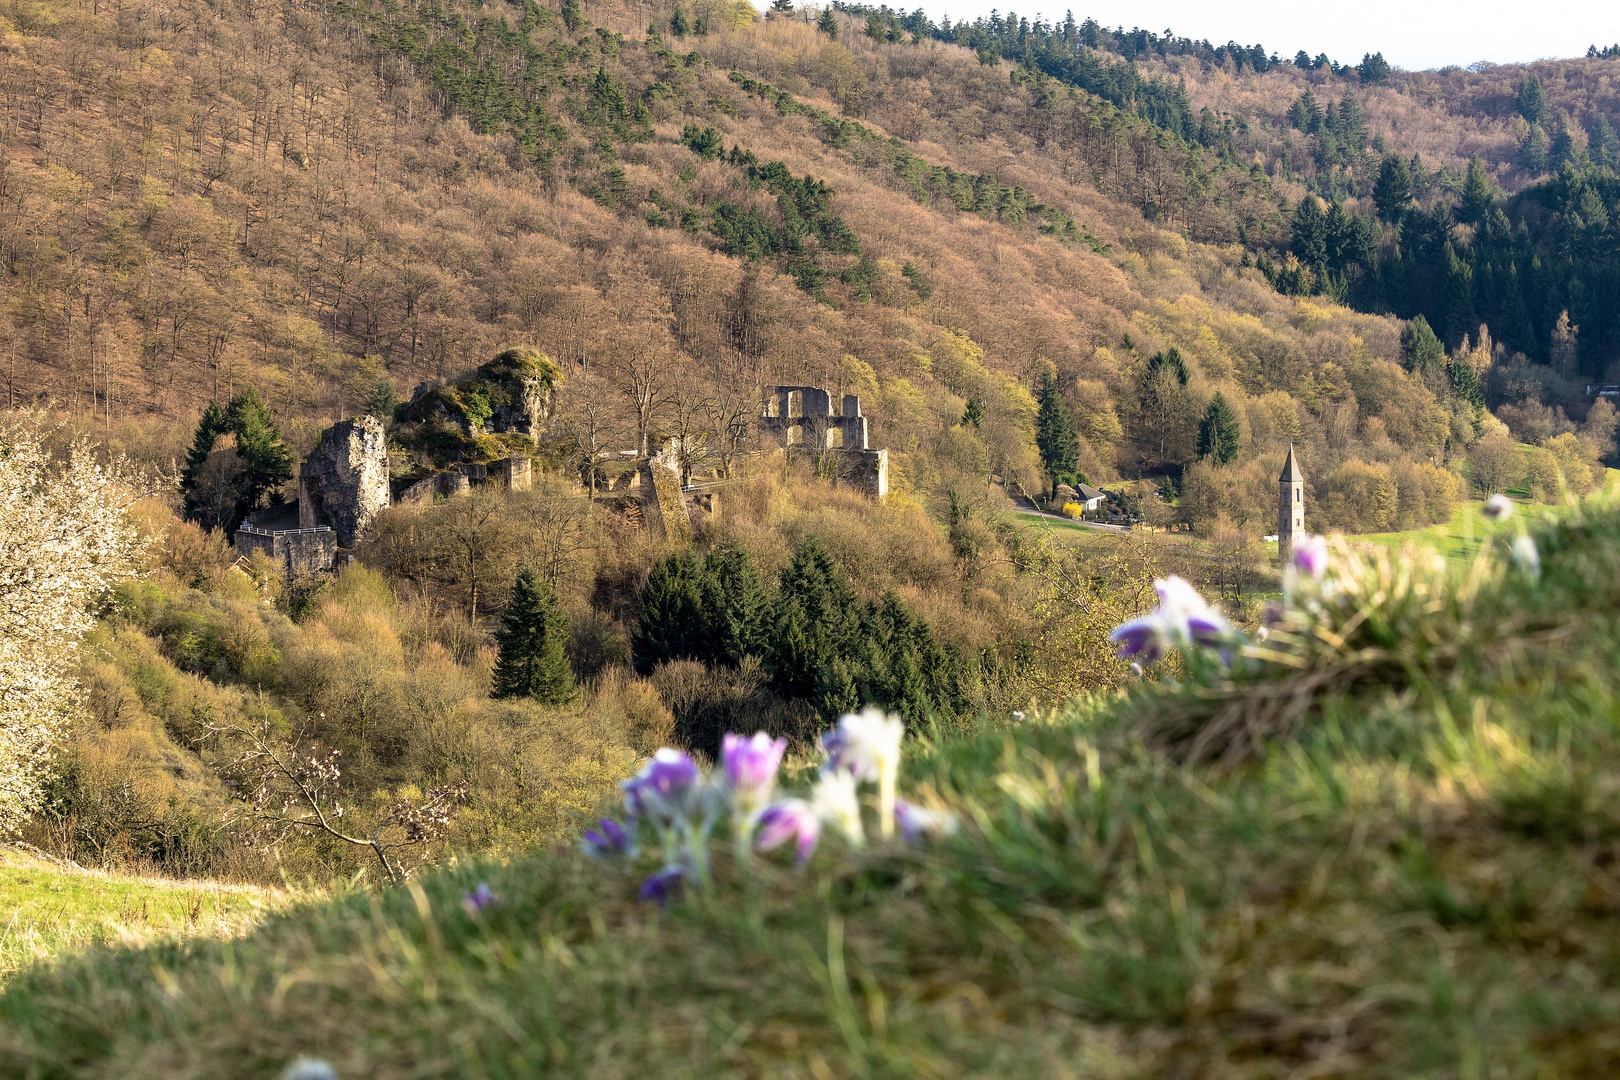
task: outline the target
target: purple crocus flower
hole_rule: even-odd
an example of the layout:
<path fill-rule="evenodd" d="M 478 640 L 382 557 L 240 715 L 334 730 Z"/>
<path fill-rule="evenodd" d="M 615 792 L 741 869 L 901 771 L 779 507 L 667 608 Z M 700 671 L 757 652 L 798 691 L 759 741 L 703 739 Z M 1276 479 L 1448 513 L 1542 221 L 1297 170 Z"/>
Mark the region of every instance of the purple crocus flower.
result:
<path fill-rule="evenodd" d="M 944 812 L 931 810 L 898 800 L 895 807 L 895 819 L 905 840 L 910 843 L 925 838 L 934 838 L 949 835 L 955 832 L 958 824 L 954 815 Z"/>
<path fill-rule="evenodd" d="M 1134 657 L 1145 663 L 1152 663 L 1166 651 L 1170 643 L 1165 622 L 1158 613 L 1154 612 L 1128 621 L 1115 628 L 1109 639 L 1119 646 L 1119 658 L 1123 660 Z"/>
<path fill-rule="evenodd" d="M 821 823 L 817 814 L 810 804 L 801 799 L 789 799 L 769 805 L 759 816 L 757 846 L 762 851 L 772 850 L 792 838 L 797 839 L 797 865 L 804 867 L 819 842 Z"/>
<path fill-rule="evenodd" d="M 635 778 L 622 782 L 626 804 L 631 816 L 648 814 L 658 820 L 667 821 L 681 812 L 681 808 L 702 777 L 698 767 L 691 757 L 684 752 L 668 748 L 660 748 Z"/>
<path fill-rule="evenodd" d="M 481 882 L 476 889 L 463 895 L 462 902 L 464 908 L 470 916 L 477 917 L 486 910 L 498 904 L 499 900 L 498 896 L 492 892 L 486 883 Z"/>
<path fill-rule="evenodd" d="M 631 819 L 629 831 L 613 819 L 601 818 L 598 829 L 588 830 L 583 834 L 580 845 L 582 852 L 588 856 L 601 860 L 607 860 L 621 856 L 634 857 L 636 850 L 634 839 L 634 819 Z"/>
<path fill-rule="evenodd" d="M 1226 618 L 1213 608 L 1209 608 L 1204 611 L 1189 616 L 1186 623 L 1188 636 L 1192 641 L 1201 645 L 1214 645 L 1220 643 L 1232 634 L 1234 628 Z"/>
<path fill-rule="evenodd" d="M 638 894 L 640 900 L 644 902 L 654 902 L 663 907 L 680 893 L 684 882 L 685 872 L 680 866 L 670 865 L 650 876 L 641 884 Z"/>
<path fill-rule="evenodd" d="M 1328 567 L 1328 551 L 1326 538 L 1320 535 L 1306 534 L 1295 541 L 1290 553 L 1290 564 L 1298 572 L 1318 581 L 1322 579 Z"/>
<path fill-rule="evenodd" d="M 786 738 L 771 739 L 766 733 L 758 732 L 750 739 L 731 733 L 724 735 L 722 757 L 724 772 L 732 791 L 734 803 L 750 812 L 762 806 L 769 800 L 787 744 Z"/>

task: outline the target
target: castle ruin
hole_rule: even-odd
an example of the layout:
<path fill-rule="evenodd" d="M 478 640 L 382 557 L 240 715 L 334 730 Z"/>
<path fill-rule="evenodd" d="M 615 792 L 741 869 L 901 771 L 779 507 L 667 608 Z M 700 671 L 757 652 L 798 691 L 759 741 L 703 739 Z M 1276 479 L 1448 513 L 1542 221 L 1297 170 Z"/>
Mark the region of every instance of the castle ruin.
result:
<path fill-rule="evenodd" d="M 860 399 L 855 395 L 843 395 L 840 413 L 833 413 L 830 392 L 812 386 L 768 386 L 765 391 L 759 423 L 761 430 L 775 435 L 789 452 L 801 448 L 823 453 L 836 453 L 838 458 L 837 480 L 857 487 L 881 501 L 888 493 L 888 450 L 870 448 L 867 418 L 862 414 Z"/>

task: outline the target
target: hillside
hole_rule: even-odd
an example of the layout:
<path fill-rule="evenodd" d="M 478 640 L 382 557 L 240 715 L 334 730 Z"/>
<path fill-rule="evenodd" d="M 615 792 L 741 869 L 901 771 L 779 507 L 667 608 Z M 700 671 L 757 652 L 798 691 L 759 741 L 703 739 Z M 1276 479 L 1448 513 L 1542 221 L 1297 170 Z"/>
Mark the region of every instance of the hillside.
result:
<path fill-rule="evenodd" d="M 1620 514 L 1611 504 L 1532 524 L 1538 571 L 1499 544 L 1449 575 L 1421 560 L 1364 560 L 1336 548 L 1322 589 L 1296 578 L 1293 595 L 1348 638 L 1281 631 L 1233 667 L 1190 659 L 1187 676 L 968 733 L 907 742 L 902 794 L 960 816 L 957 835 L 853 850 L 828 831 L 805 871 L 765 855 L 743 874 L 716 842 L 712 886 L 654 905 L 636 903 L 637 880 L 659 860 L 650 849 L 627 865 L 551 850 L 503 863 L 469 861 L 401 889 L 301 908 L 231 945 L 90 954 L 19 978 L 0 1001 L 0 1046 L 20 1076 L 202 1076 L 270 1076 L 301 1055 L 327 1059 L 340 1076 L 502 1076 L 551 1070 L 607 1075 L 859 1075 L 894 1071 L 946 1076 L 1474 1075 L 1610 1075 L 1616 1066 L 1614 679 Z M 1264 721 L 1226 725 L 1232 702 Z"/>
<path fill-rule="evenodd" d="M 50 861 L 10 846 L 0 850 L 0 902 L 10 914 L 0 939 L 0 985 L 27 968 L 96 946 L 135 948 L 198 937 L 218 940 L 244 934 L 268 914 L 289 907 L 293 898 L 286 891 L 214 882 L 163 880 L 89 870 Z"/>
<path fill-rule="evenodd" d="M 463 375 L 511 344 L 534 346 L 562 364 L 557 423 L 610 402 L 602 437 L 629 446 L 676 423 L 677 399 L 743 401 L 774 381 L 859 393 L 903 490 L 941 500 L 940 456 L 971 399 L 982 406 L 977 436 L 989 470 L 1041 485 L 1032 397 L 1048 367 L 1083 436 L 1075 471 L 1094 482 L 1181 470 L 1198 457 L 1198 421 L 1217 391 L 1235 404 L 1243 445 L 1224 520 L 1264 532 L 1260 479 L 1294 439 L 1314 485 L 1349 463 L 1386 469 L 1413 494 L 1387 521 L 1324 516 L 1315 527 L 1356 529 L 1443 520 L 1434 483 L 1400 469 L 1447 458 L 1487 432 L 1478 404 L 1564 411 L 1534 442 L 1585 419 L 1580 379 L 1601 375 L 1611 353 L 1600 278 L 1571 283 L 1575 256 L 1548 261 L 1539 236 L 1480 255 L 1473 277 L 1539 274 L 1516 320 L 1496 315 L 1502 301 L 1453 288 L 1445 230 L 1474 141 L 1450 116 L 1508 130 L 1480 74 L 1393 75 L 1391 87 L 1364 87 L 1357 151 L 1314 189 L 1351 202 L 1311 225 L 1300 178 L 1325 135 L 1285 134 L 1274 117 L 1309 82 L 1329 104 L 1359 76 L 1280 65 L 1248 75 L 1193 56 L 1136 57 L 1128 98 L 1103 45 L 1051 76 L 1029 53 L 1019 63 L 835 16 L 836 41 L 798 16 L 765 20 L 704 8 L 704 32 L 678 36 L 663 14 L 648 27 L 614 6 L 427 8 L 400 17 L 366 5 L 226 9 L 202 22 L 162 5 L 103 13 L 44 2 L 18 7 L 7 74 L 18 102 L 5 143 L 9 209 L 0 222 L 1 292 L 13 344 L 5 365 L 8 403 L 49 402 L 148 461 L 173 459 L 202 405 L 254 386 L 303 454 L 323 421 Z M 1378 142 L 1451 168 L 1393 233 L 1367 216 Z M 1607 59 L 1546 72 L 1548 108 L 1571 114 L 1609 109 Z M 1445 348 L 1469 358 L 1477 392 L 1401 346 L 1399 315 L 1425 312 Z M 631 403 L 638 369 L 652 375 L 654 409 Z M 1156 113 L 1172 73 L 1190 105 Z M 1584 443 L 1588 464 L 1612 449 L 1602 424 Z M 577 469 L 560 429 L 546 464 Z M 1160 358 L 1174 349 L 1180 386 L 1159 385 Z M 1206 102 L 1226 119 L 1190 127 Z M 1333 296 L 1383 315 L 1353 316 Z M 1566 308 L 1575 328 L 1552 342 Z"/>

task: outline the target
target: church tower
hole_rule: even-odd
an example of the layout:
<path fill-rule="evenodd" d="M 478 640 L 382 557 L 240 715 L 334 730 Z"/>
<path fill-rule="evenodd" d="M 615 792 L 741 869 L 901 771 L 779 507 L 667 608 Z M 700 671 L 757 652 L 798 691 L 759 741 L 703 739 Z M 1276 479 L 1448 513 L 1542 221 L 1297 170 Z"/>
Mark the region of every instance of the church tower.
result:
<path fill-rule="evenodd" d="M 1304 477 L 1297 464 L 1292 444 L 1290 443 L 1287 457 L 1279 479 L 1278 551 L 1280 564 L 1287 564 L 1295 537 L 1304 533 L 1303 519 L 1304 515 Z"/>

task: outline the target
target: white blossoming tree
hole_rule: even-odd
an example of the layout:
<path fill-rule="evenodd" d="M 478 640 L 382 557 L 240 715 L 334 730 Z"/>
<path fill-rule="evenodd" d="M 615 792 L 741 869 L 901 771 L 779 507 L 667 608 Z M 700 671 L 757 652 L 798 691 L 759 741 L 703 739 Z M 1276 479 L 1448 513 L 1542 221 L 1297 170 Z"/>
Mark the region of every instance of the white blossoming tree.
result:
<path fill-rule="evenodd" d="M 94 621 L 94 606 L 110 585 L 135 571 L 140 542 L 127 514 L 128 506 L 151 490 L 122 459 L 106 466 L 96 461 L 87 442 L 75 442 L 62 458 L 46 448 L 40 417 L 30 415 L 0 418 L 0 836 L 12 834 L 37 807 L 54 749 L 75 706 L 77 650 Z"/>

